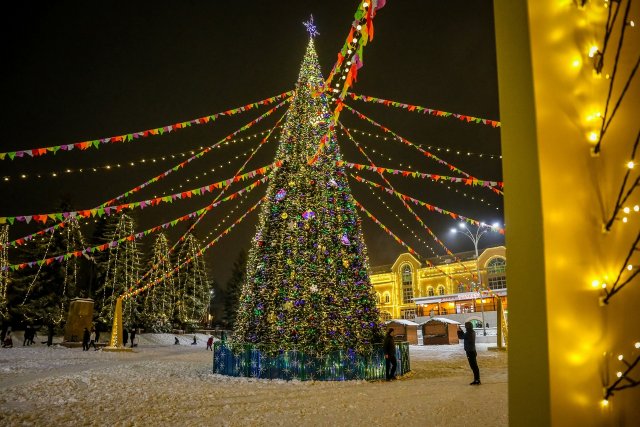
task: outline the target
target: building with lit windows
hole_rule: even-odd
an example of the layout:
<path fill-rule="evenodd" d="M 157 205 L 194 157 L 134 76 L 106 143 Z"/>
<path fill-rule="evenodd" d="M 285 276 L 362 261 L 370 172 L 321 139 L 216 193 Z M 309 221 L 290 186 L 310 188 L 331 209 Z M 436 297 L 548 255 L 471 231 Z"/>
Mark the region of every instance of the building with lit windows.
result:
<path fill-rule="evenodd" d="M 476 265 L 475 252 L 471 251 L 455 254 L 455 256 L 442 256 L 430 258 L 422 262 L 409 253 L 402 253 L 393 264 L 371 268 L 371 279 L 375 292 L 382 320 L 405 319 L 421 322 L 431 317 L 446 317 L 461 323 L 470 321 L 477 327 L 487 326 L 495 329 L 497 322 L 497 300 L 501 298 L 505 312 L 507 308 L 507 291 L 505 246 L 486 248 L 479 254 Z M 479 270 L 480 276 L 479 281 L 477 274 Z"/>

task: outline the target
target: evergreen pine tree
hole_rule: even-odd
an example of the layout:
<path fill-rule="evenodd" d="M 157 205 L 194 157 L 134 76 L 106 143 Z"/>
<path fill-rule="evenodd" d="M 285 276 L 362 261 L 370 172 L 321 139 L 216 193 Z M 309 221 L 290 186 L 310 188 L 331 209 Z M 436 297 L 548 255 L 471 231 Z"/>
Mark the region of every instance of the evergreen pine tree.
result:
<path fill-rule="evenodd" d="M 206 268 L 204 257 L 198 256 L 201 246 L 199 241 L 192 233 L 188 233 L 185 238 L 177 247 L 177 266 L 182 265 L 177 275 L 176 291 L 175 296 L 175 313 L 174 317 L 177 321 L 178 325 L 183 329 L 190 329 L 194 328 L 199 324 L 206 323 L 207 313 L 211 287 Z M 183 265 L 186 260 L 192 261 Z"/>
<path fill-rule="evenodd" d="M 169 332 L 172 328 L 172 320 L 174 316 L 175 300 L 175 279 L 173 275 L 169 275 L 173 268 L 169 255 L 169 247 L 166 235 L 160 233 L 155 240 L 151 256 L 147 264 L 147 268 L 150 272 L 144 283 L 154 282 L 161 278 L 163 279 L 156 285 L 147 290 L 141 298 L 143 301 L 141 305 L 140 315 L 141 325 L 147 330 L 154 332 Z"/>
<path fill-rule="evenodd" d="M 97 320 L 104 326 L 111 327 L 116 300 L 122 294 L 135 286 L 139 277 L 141 253 L 135 240 L 129 241 L 127 240 L 111 247 L 103 252 L 98 262 L 100 273 L 100 281 L 96 290 L 95 299 L 97 310 Z M 115 225 L 113 220 L 108 221 L 103 228 L 104 236 L 97 236 L 105 243 L 119 240 L 134 234 L 134 219 L 128 215 L 123 213 L 117 216 L 119 221 Z M 129 327 L 137 326 L 139 320 L 138 311 L 138 297 L 132 297 L 123 300 L 123 324 Z"/>
<path fill-rule="evenodd" d="M 77 295 L 81 258 L 72 257 L 65 254 L 83 249 L 85 245 L 77 218 L 69 218 L 64 226 L 54 232 L 37 237 L 27 244 L 21 247 L 19 256 L 30 262 L 58 256 L 64 256 L 63 261 L 37 266 L 23 270 L 17 274 L 11 290 L 10 301 L 10 315 L 15 321 L 38 325 L 45 325 L 51 328 L 63 326 L 66 319 L 70 299 Z M 61 205 L 61 211 L 71 210 L 70 205 L 66 202 Z"/>
<path fill-rule="evenodd" d="M 240 296 L 245 279 L 246 272 L 247 256 L 246 250 L 242 249 L 234 262 L 231 276 L 226 284 L 226 288 L 224 302 L 225 316 L 227 323 L 230 327 L 234 326 L 239 303 Z"/>
<path fill-rule="evenodd" d="M 302 64 L 294 98 L 289 109 L 276 159 L 283 162 L 281 167 L 271 173 L 266 200 L 261 209 L 257 230 L 248 258 L 247 279 L 242 292 L 235 324 L 235 335 L 240 341 L 265 345 L 274 350 L 300 348 L 308 351 L 325 352 L 341 349 L 366 351 L 380 335 L 379 315 L 368 273 L 368 259 L 359 221 L 344 169 L 336 164 L 341 158 L 335 135 L 329 128 L 330 118 L 328 99 L 313 43 L 311 38 Z M 319 155 L 311 160 L 320 149 Z"/>

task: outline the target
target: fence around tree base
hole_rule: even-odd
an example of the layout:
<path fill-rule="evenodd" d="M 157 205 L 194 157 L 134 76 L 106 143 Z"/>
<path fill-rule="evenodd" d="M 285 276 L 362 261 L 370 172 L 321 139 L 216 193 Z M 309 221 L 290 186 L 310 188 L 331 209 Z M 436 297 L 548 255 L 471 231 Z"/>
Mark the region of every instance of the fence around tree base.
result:
<path fill-rule="evenodd" d="M 368 355 L 360 355 L 347 351 L 338 351 L 326 354 L 310 354 L 297 350 L 289 350 L 272 355 L 262 351 L 254 345 L 248 344 L 241 345 L 236 343 L 231 347 L 225 341 L 219 341 L 214 344 L 213 355 L 213 373 L 236 377 L 248 377 L 268 379 L 297 380 L 341 381 L 348 380 L 385 380 L 385 361 L 382 346 L 377 344 Z M 410 371 L 409 346 L 407 342 L 396 343 L 396 357 L 398 362 L 396 375 L 402 375 Z"/>

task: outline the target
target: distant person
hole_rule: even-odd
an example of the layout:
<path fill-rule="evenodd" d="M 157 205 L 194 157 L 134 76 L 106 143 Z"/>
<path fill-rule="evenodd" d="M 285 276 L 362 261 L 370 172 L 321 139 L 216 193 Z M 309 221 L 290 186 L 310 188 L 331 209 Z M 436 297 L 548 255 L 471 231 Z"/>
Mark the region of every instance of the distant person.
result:
<path fill-rule="evenodd" d="M 213 341 L 213 336 L 210 336 L 207 341 L 207 350 L 211 350 L 213 351 L 212 347 Z"/>
<path fill-rule="evenodd" d="M 26 325 L 24 333 L 23 346 L 28 345 L 29 345 L 30 340 L 31 336 L 30 337 L 31 331 L 31 327 L 28 325 Z"/>
<path fill-rule="evenodd" d="M 96 338 L 96 334 L 95 329 L 92 328 L 90 335 L 90 342 L 88 347 L 87 350 L 92 346 L 93 346 L 95 352 L 96 351 L 98 350 L 95 342 Z"/>
<path fill-rule="evenodd" d="M 90 333 L 86 327 L 85 326 L 83 333 L 83 337 L 82 341 L 83 351 L 87 351 L 89 350 L 90 334 Z"/>
<path fill-rule="evenodd" d="M 36 332 L 37 332 L 36 328 L 32 327 L 31 330 L 29 340 L 28 346 L 29 345 L 35 344 L 34 340 L 36 337 Z"/>
<path fill-rule="evenodd" d="M 389 328 L 386 335 L 384 339 L 383 346 L 385 361 L 385 375 L 387 381 L 394 380 L 396 379 L 396 369 L 397 367 L 396 350 L 394 338 L 394 332 L 393 328 Z"/>
<path fill-rule="evenodd" d="M 96 337 L 95 339 L 96 343 L 100 343 L 99 342 L 100 333 L 98 328 L 96 328 Z"/>
<path fill-rule="evenodd" d="M 135 328 L 131 331 L 130 338 L 131 344 L 131 348 L 135 347 L 134 346 L 134 342 L 136 335 L 136 330 Z"/>
<path fill-rule="evenodd" d="M 11 331 L 8 331 L 4 339 L 3 343 L 2 348 L 12 348 L 13 346 L 12 336 L 11 335 Z"/>
<path fill-rule="evenodd" d="M 174 345 L 180 345 L 180 343 L 178 337 L 174 337 Z"/>
<path fill-rule="evenodd" d="M 457 334 L 459 339 L 464 339 L 464 348 L 469 364 L 474 376 L 474 380 L 469 385 L 481 385 L 479 368 L 477 362 L 477 354 L 475 344 L 476 336 L 472 322 L 468 321 L 464 323 L 466 332 L 463 332 L 460 326 L 458 326 Z"/>
<path fill-rule="evenodd" d="M 197 339 L 196 335 L 194 335 L 192 344 L 190 345 L 197 345 Z"/>

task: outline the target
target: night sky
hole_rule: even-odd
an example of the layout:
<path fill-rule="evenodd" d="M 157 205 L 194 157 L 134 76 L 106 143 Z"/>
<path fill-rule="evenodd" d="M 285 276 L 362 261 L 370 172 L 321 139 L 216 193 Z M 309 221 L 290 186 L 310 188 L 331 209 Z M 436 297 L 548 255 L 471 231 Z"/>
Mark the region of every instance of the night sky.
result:
<path fill-rule="evenodd" d="M 346 38 L 358 1 L 296 1 L 193 2 L 26 2 L 2 13 L 3 74 L 2 85 L 3 101 L 1 151 L 60 145 L 148 129 L 205 116 L 272 96 L 293 88 L 309 37 L 302 24 L 312 13 L 319 30 L 316 46 L 324 74 L 328 74 Z M 499 121 L 492 1 L 389 0 L 374 20 L 375 38 L 364 50 L 364 66 L 359 72 L 353 92 Z M 167 170 L 203 146 L 211 145 L 268 109 L 264 108 L 166 135 L 89 150 L 0 162 L 0 216 L 57 212 L 62 199 L 69 200 L 76 209 L 90 209 Z M 405 137 L 480 179 L 502 180 L 499 129 L 349 100 L 348 104 Z M 424 180 L 387 176 L 397 189 L 423 201 L 485 222 L 503 221 L 502 199 L 488 190 L 456 184 L 443 185 Z M 194 188 L 231 177 L 260 139 L 254 138 L 217 149 L 131 198 L 135 201 Z M 396 215 L 440 255 L 444 252 L 394 198 L 351 179 L 354 196 L 393 231 L 427 258 L 434 254 L 399 223 Z M 354 134 L 378 166 L 450 175 L 446 169 L 400 142 Z M 258 219 L 255 212 L 208 252 L 207 261 L 213 276 L 223 283 L 240 248 L 248 248 Z M 223 229 L 264 194 L 265 186 L 255 190 L 235 208 L 236 200 L 209 213 L 195 234 L 206 242 Z M 135 212 L 140 231 L 203 207 L 215 197 L 211 195 Z M 404 250 L 366 217 L 362 217 L 371 266 L 391 263 Z M 453 252 L 474 249 L 470 240 L 448 233 L 456 221 L 411 205 Z M 271 163 L 278 142 L 272 139 L 246 167 L 250 170 Z M 344 110 L 340 118 L 347 127 L 377 134 L 383 133 Z M 342 136 L 340 143 L 346 161 L 367 163 Z M 285 108 L 243 134 L 250 135 L 270 129 Z M 13 239 L 33 231 L 33 226 L 14 226 L 9 235 Z M 481 247 L 504 243 L 501 236 L 486 236 Z M 187 227 L 181 224 L 168 234 L 173 242 Z M 376 174 L 362 172 L 363 177 L 381 183 Z M 380 196 L 396 214 L 390 213 L 376 196 Z M 148 250 L 152 239 L 143 240 L 143 249 Z"/>

